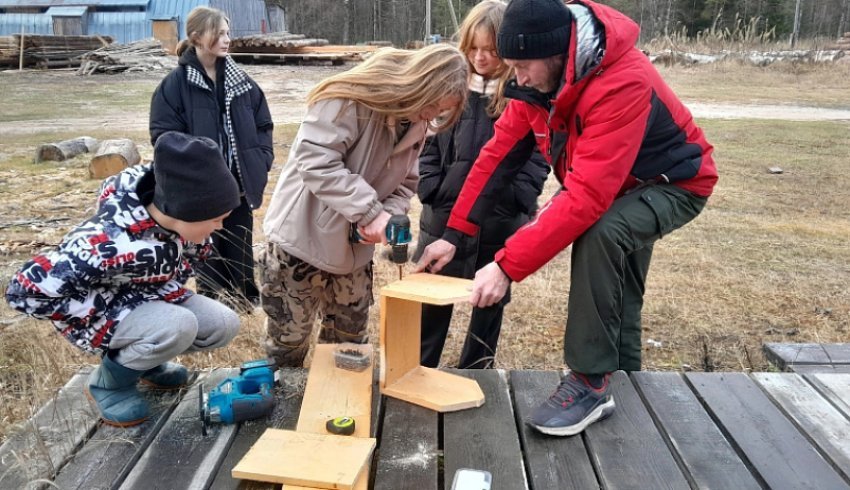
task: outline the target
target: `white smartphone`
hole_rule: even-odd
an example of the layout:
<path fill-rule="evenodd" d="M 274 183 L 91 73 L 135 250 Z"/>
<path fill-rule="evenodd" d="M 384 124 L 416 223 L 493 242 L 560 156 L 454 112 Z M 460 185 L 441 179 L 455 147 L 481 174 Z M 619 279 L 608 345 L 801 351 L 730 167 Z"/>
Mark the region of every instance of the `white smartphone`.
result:
<path fill-rule="evenodd" d="M 451 490 L 490 490 L 491 486 L 492 477 L 491 473 L 487 471 L 462 468 L 456 471 L 453 481 Z"/>

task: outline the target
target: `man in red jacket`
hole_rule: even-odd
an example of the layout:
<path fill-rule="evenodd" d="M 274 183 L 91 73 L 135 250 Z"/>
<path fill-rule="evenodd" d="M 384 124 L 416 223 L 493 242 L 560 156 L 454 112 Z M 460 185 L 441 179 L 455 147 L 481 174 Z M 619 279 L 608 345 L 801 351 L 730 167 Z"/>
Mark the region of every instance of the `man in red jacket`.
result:
<path fill-rule="evenodd" d="M 614 402 L 609 389 L 609 375 L 615 370 L 640 370 L 641 314 L 645 284 L 654 241 L 691 221 L 702 210 L 718 178 L 711 147 L 689 113 L 636 45 L 640 29 L 632 20 L 614 9 L 585 0 L 565 5 L 559 0 L 514 0 L 508 5 L 497 42 L 498 53 L 515 71 L 516 78 L 505 89 L 512 100 L 495 126 L 495 134 L 482 150 L 462 189 L 442 239 L 427 247 L 416 269 L 437 271 L 451 259 L 461 234 L 472 235 L 503 187 L 516 175 L 536 144 L 552 166 L 562 188 L 529 223 L 515 232 L 492 262 L 476 272 L 471 301 L 477 307 L 488 307 L 501 299 L 511 281 L 521 281 L 572 243 L 571 287 L 563 358 L 571 370 L 551 397 L 536 409 L 529 423 L 542 432 L 554 435 L 573 435 L 614 412 Z"/>

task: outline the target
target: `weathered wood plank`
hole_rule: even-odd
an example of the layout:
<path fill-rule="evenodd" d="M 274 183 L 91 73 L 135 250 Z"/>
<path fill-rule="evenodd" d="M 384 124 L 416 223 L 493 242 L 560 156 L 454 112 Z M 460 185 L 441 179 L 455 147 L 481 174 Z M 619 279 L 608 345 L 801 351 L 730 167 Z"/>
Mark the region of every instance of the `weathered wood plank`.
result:
<path fill-rule="evenodd" d="M 151 489 L 158 488 L 203 489 L 211 483 L 237 429 L 236 425 L 213 424 L 205 438 L 202 434 L 199 413 L 199 401 L 196 389 L 183 398 L 150 445 L 136 464 L 120 488 L 128 490 L 142 488 Z M 239 369 L 222 369 L 213 371 L 204 379 L 204 392 L 209 391 L 225 378 L 237 374 Z"/>
<path fill-rule="evenodd" d="M 765 343 L 763 347 L 764 352 L 769 361 L 776 365 L 779 369 L 786 370 L 790 365 L 801 364 L 850 364 L 850 343 L 836 344 L 807 344 Z"/>
<path fill-rule="evenodd" d="M 686 378 L 717 420 L 770 488 L 850 488 L 801 433 L 778 409 L 752 379 L 742 373 L 687 373 Z"/>
<path fill-rule="evenodd" d="M 657 424 L 662 428 L 665 435 L 686 471 L 686 476 L 690 482 L 698 488 L 737 489 L 757 489 L 761 486 L 714 423 L 680 374 L 671 372 L 636 372 L 631 375 L 633 382 L 643 398 Z"/>
<path fill-rule="evenodd" d="M 609 489 L 663 488 L 676 489 L 686 489 L 691 488 L 628 377 L 624 372 L 618 371 L 610 378 L 616 407 L 614 412 L 608 419 L 591 425 L 585 432 L 585 440 L 591 459 L 595 466 L 603 487 Z"/>
<path fill-rule="evenodd" d="M 486 401 L 482 407 L 443 414 L 444 459 L 444 476 L 445 488 L 450 488 L 456 470 L 460 468 L 469 468 L 489 471 L 493 475 L 492 490 L 519 490 L 528 488 L 514 416 L 504 372 L 493 370 L 453 370 L 451 372 L 476 380 L 485 394 Z"/>
<path fill-rule="evenodd" d="M 392 398 L 386 398 L 385 403 L 381 439 L 377 457 L 374 490 L 438 490 L 438 413 L 422 407 Z"/>
<path fill-rule="evenodd" d="M 789 366 L 788 371 L 800 374 L 820 373 L 850 374 L 850 364 L 825 365 L 815 364 L 798 364 Z"/>
<path fill-rule="evenodd" d="M 0 488 L 29 488 L 29 484 L 35 480 L 52 478 L 76 448 L 93 430 L 99 418 L 93 407 L 89 403 L 83 391 L 92 368 L 88 367 L 75 374 L 63 388 L 28 421 L 0 447 Z"/>
<path fill-rule="evenodd" d="M 510 383 L 514 400 L 518 430 L 522 445 L 530 486 L 535 490 L 560 490 L 568 488 L 582 489 L 599 488 L 599 486 L 582 437 L 553 437 L 542 434 L 525 423 L 535 408 L 552 393 L 560 381 L 560 374 L 555 371 L 510 371 Z"/>
<path fill-rule="evenodd" d="M 231 474 L 231 470 L 244 456 L 257 439 L 269 428 L 294 430 L 297 423 L 307 378 L 307 369 L 281 369 L 279 385 L 276 389 L 276 404 L 273 412 L 267 417 L 252 421 L 248 421 L 241 423 L 237 434 L 210 488 L 216 490 L 236 489 L 247 490 L 272 489 L 281 486 L 274 484 L 248 480 L 234 479 Z"/>
<path fill-rule="evenodd" d="M 753 377 L 777 402 L 785 413 L 800 426 L 847 478 L 850 474 L 850 421 L 800 376 L 792 374 L 764 373 L 754 373 Z"/>
<path fill-rule="evenodd" d="M 818 373 L 818 374 L 807 375 L 806 379 L 810 381 L 815 387 L 847 417 L 850 418 L 850 376 L 841 374 Z"/>
<path fill-rule="evenodd" d="M 115 487 L 121 483 L 161 428 L 181 397 L 187 393 L 192 393 L 191 388 L 179 391 L 163 391 L 141 388 L 150 406 L 151 414 L 149 419 L 138 426 L 122 428 L 101 424 L 93 435 L 85 444 L 61 470 L 54 480 L 56 487 L 64 489 L 107 489 Z"/>

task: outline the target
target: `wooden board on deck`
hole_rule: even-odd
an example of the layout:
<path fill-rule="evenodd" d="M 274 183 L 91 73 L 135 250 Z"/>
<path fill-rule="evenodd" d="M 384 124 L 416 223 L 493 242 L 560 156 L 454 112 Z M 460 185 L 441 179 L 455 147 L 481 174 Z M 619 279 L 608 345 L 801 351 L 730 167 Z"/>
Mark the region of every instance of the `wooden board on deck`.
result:
<path fill-rule="evenodd" d="M 828 488 L 832 489 L 849 488 L 847 484 L 823 458 L 800 431 L 787 419 L 750 377 L 742 373 L 687 373 L 686 378 L 703 401 L 717 423 L 722 425 L 746 458 L 770 488 Z"/>
<path fill-rule="evenodd" d="M 687 473 L 688 479 L 698 488 L 734 489 L 738 490 L 762 488 L 759 483 L 748 470 L 732 446 L 723 435 L 680 374 L 671 372 L 634 372 L 630 377 L 640 392 L 654 419 L 665 433 Z"/>
<path fill-rule="evenodd" d="M 383 419 L 380 449 L 377 457 L 375 490 L 438 490 L 438 460 L 439 456 L 438 439 L 438 414 L 431 410 L 399 400 L 388 398 L 385 405 L 385 413 Z"/>
<path fill-rule="evenodd" d="M 530 485 L 534 490 L 561 490 L 565 488 L 583 489 L 599 487 L 582 437 L 553 437 L 541 433 L 526 423 L 535 408 L 546 400 L 559 384 L 560 380 L 559 373 L 554 371 L 510 371 L 510 380 L 516 411 L 516 423 L 521 441 Z"/>
<path fill-rule="evenodd" d="M 0 488 L 25 488 L 28 482 L 41 479 L 50 479 L 77 447 L 93 429 L 99 418 L 94 408 L 86 398 L 83 389 L 93 368 L 86 368 L 73 376 L 54 398 L 47 403 L 13 435 L 0 446 Z"/>
<path fill-rule="evenodd" d="M 461 468 L 479 469 L 488 471 L 493 475 L 494 489 L 519 490 L 528 488 L 514 415 L 508 388 L 503 371 L 489 370 L 467 370 L 462 372 L 464 377 L 472 378 L 483 390 L 488 400 L 486 405 L 476 409 L 444 414 L 443 419 L 444 447 L 444 488 L 451 488 L 455 472 Z"/>
<path fill-rule="evenodd" d="M 850 364 L 850 343 L 834 344 L 801 343 L 797 344 L 779 343 L 764 343 L 763 349 L 767 359 L 781 369 L 786 370 L 789 366 L 799 364 L 810 364 L 833 365 Z"/>
<path fill-rule="evenodd" d="M 427 273 L 417 273 L 409 275 L 401 280 L 388 284 L 381 289 L 381 295 L 423 303 L 438 305 L 445 305 L 458 303 L 469 299 L 471 295 L 472 280 L 463 279 Z"/>
<path fill-rule="evenodd" d="M 149 419 L 137 426 L 122 428 L 101 424 L 83 447 L 78 450 L 68 464 L 64 466 L 54 480 L 54 484 L 59 488 L 67 490 L 75 489 L 86 490 L 96 488 L 110 488 L 124 480 L 143 453 L 156 436 L 181 398 L 187 394 L 197 394 L 194 372 L 188 387 L 182 390 L 159 390 L 146 388 L 140 384 L 140 391 L 149 403 L 150 413 Z M 199 377 L 201 381 L 206 374 L 202 373 Z"/>
<path fill-rule="evenodd" d="M 207 437 L 202 435 L 202 423 L 199 416 L 199 403 L 197 390 L 185 395 L 165 424 L 124 481 L 121 490 L 129 490 L 143 488 L 206 488 L 215 477 L 215 471 L 226 453 L 237 430 L 237 424 L 211 424 Z M 212 371 L 203 381 L 205 393 L 212 389 L 225 378 L 235 376 L 239 369 L 220 369 Z"/>
<path fill-rule="evenodd" d="M 258 440 L 232 471 L 234 477 L 255 480 L 330 489 L 353 489 L 356 481 L 366 467 L 376 444 L 376 439 L 325 434 L 319 434 L 273 429 L 268 429 Z"/>
<path fill-rule="evenodd" d="M 850 422 L 847 418 L 800 376 L 782 373 L 753 373 L 753 377 L 770 395 L 779 405 L 782 410 L 801 428 L 806 432 L 809 436 L 844 474 L 847 478 L 850 474 Z"/>
<path fill-rule="evenodd" d="M 619 371 L 613 374 L 610 381 L 616 407 L 614 413 L 607 419 L 590 425 L 585 432 L 585 440 L 592 460 L 598 470 L 603 489 L 653 489 L 662 488 L 683 489 L 690 488 L 687 481 L 653 422 L 651 417 L 625 372 Z"/>

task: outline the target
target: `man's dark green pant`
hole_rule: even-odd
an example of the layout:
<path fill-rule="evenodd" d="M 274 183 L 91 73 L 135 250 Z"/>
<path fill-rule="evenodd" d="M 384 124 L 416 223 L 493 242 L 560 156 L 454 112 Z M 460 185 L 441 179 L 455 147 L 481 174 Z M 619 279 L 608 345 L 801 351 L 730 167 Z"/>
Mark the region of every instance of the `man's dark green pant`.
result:
<path fill-rule="evenodd" d="M 707 200 L 672 185 L 662 184 L 642 187 L 614 201 L 611 208 L 573 244 L 571 267 L 571 279 L 564 349 L 564 361 L 574 371 L 587 374 L 600 374 L 617 370 L 635 371 L 641 368 L 641 312 L 646 278 L 655 241 L 692 220 L 703 208 Z"/>

